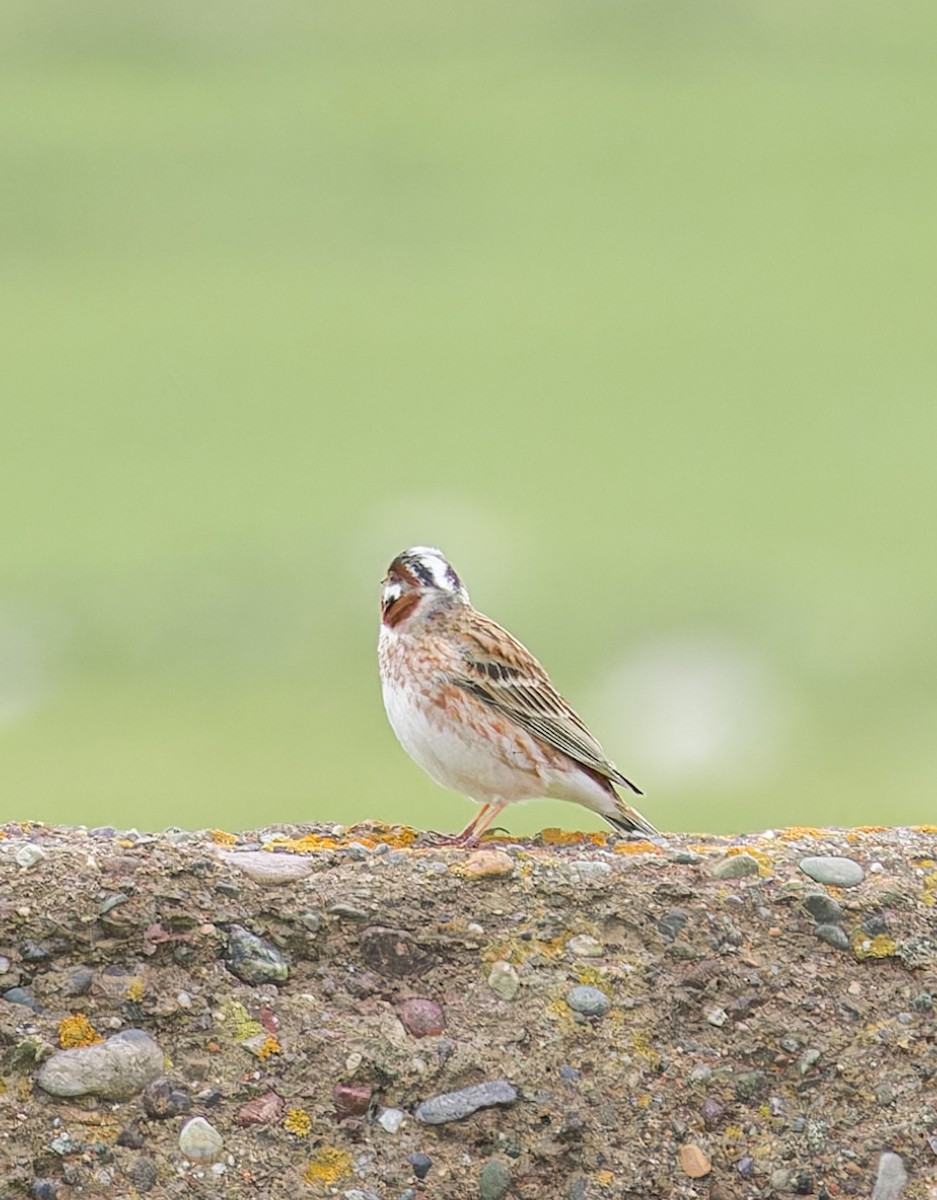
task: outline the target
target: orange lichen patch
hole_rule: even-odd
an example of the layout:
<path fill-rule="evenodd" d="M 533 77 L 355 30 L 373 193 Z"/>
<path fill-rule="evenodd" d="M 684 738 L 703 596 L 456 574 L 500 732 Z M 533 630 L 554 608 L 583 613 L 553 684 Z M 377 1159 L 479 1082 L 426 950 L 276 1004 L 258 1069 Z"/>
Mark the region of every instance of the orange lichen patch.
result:
<path fill-rule="evenodd" d="M 888 827 L 875 825 L 855 826 L 857 832 L 862 833 L 877 833 L 886 832 Z"/>
<path fill-rule="evenodd" d="M 663 848 L 647 840 L 641 840 L 637 841 L 620 841 L 615 844 L 613 850 L 614 854 L 631 855 L 649 854 L 661 856 L 665 853 Z"/>
<path fill-rule="evenodd" d="M 917 832 L 929 834 L 937 834 L 937 825 L 928 824 L 924 824 L 911 827 L 914 832 Z"/>
<path fill-rule="evenodd" d="M 351 1174 L 352 1158 L 350 1154 L 336 1147 L 326 1145 L 320 1148 L 303 1172 L 303 1177 L 306 1182 L 316 1184 L 336 1185 L 340 1179 Z"/>
<path fill-rule="evenodd" d="M 852 949 L 856 958 L 860 960 L 889 958 L 895 956 L 897 952 L 897 946 L 893 939 L 884 934 L 880 934 L 872 937 L 860 933 L 853 938 Z"/>
<path fill-rule="evenodd" d="M 418 832 L 411 827 L 400 825 L 383 825 L 376 823 L 370 823 L 363 826 L 354 826 L 349 828 L 346 834 L 347 840 L 357 842 L 370 848 L 383 844 L 396 849 L 404 848 L 412 844 L 418 836 Z"/>
<path fill-rule="evenodd" d="M 58 1029 L 59 1045 L 65 1049 L 71 1049 L 85 1047 L 104 1040 L 93 1028 L 84 1013 L 75 1013 L 59 1021 Z"/>
<path fill-rule="evenodd" d="M 597 1185 L 603 1188 L 610 1187 L 614 1181 L 614 1173 L 606 1168 L 597 1172 L 595 1176 L 595 1181 Z"/>
<path fill-rule="evenodd" d="M 700 843 L 698 844 L 690 844 L 687 848 L 694 853 L 702 855 L 722 853 L 724 848 L 720 845 L 715 845 Z"/>
<path fill-rule="evenodd" d="M 539 836 L 542 844 L 552 846 L 583 845 L 606 846 L 608 837 L 602 832 L 589 832 L 569 831 L 554 827 L 550 827 L 541 831 Z"/>
<path fill-rule="evenodd" d="M 283 1127 L 292 1134 L 298 1137 L 306 1137 L 312 1130 L 312 1120 L 308 1112 L 301 1108 L 291 1108 L 287 1113 L 283 1121 Z"/>
<path fill-rule="evenodd" d="M 282 1053 L 282 1049 L 278 1040 L 274 1035 L 268 1035 L 257 1051 L 257 1058 L 263 1061 L 274 1055 L 278 1055 Z"/>
<path fill-rule="evenodd" d="M 219 829 L 212 829 L 209 836 L 214 843 L 225 846 L 231 846 L 236 844 L 237 840 L 236 835 Z"/>
<path fill-rule="evenodd" d="M 825 832 L 821 829 L 814 827 L 804 827 L 795 826 L 777 832 L 778 839 L 782 841 L 792 841 L 804 838 L 821 838 L 826 836 Z"/>

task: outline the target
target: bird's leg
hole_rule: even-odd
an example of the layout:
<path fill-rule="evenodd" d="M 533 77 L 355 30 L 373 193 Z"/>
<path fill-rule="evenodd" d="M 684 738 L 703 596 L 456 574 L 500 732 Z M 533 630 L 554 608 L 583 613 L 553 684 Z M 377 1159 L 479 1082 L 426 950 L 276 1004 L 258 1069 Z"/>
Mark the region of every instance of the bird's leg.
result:
<path fill-rule="evenodd" d="M 478 841 L 484 833 L 507 805 L 503 802 L 487 804 L 483 810 L 478 815 L 473 823 L 474 827 L 473 841 Z"/>
<path fill-rule="evenodd" d="M 491 806 L 489 803 L 485 803 L 465 828 L 458 835 L 439 835 L 436 839 L 436 845 L 452 845 L 457 846 L 474 844 L 477 840 L 476 828 L 479 822 L 485 815 Z"/>

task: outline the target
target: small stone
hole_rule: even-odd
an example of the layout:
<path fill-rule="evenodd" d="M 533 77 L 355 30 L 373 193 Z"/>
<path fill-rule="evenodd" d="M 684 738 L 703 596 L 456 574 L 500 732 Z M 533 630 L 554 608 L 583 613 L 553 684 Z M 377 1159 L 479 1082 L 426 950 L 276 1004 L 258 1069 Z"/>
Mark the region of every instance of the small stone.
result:
<path fill-rule="evenodd" d="M 570 989 L 566 994 L 565 999 L 567 1005 L 574 1011 L 586 1016 L 593 1016 L 602 1017 L 608 1012 L 611 1006 L 611 1002 L 608 996 L 597 988 L 587 985 L 580 985 Z"/>
<path fill-rule="evenodd" d="M 238 1125 L 245 1127 L 252 1125 L 266 1125 L 278 1120 L 284 1108 L 284 1101 L 277 1093 L 271 1090 L 253 1098 L 240 1106 L 235 1115 L 235 1120 Z"/>
<path fill-rule="evenodd" d="M 818 938 L 826 942 L 837 949 L 844 950 L 849 949 L 849 940 L 846 934 L 838 925 L 828 924 L 822 924 L 815 927 L 815 933 Z"/>
<path fill-rule="evenodd" d="M 505 852 L 499 849 L 480 849 L 471 854 L 464 863 L 460 865 L 459 872 L 465 877 L 474 879 L 504 877 L 512 875 L 515 870 L 515 864 L 512 858 Z"/>
<path fill-rule="evenodd" d="M 601 957 L 605 952 L 605 948 L 601 942 L 587 934 L 579 934 L 569 939 L 566 945 L 566 950 L 569 955 L 576 958 L 594 958 Z"/>
<path fill-rule="evenodd" d="M 667 941 L 673 942 L 685 927 L 689 919 L 689 914 L 686 910 L 675 908 L 667 911 L 656 923 L 661 936 Z"/>
<path fill-rule="evenodd" d="M 142 1091 L 145 1085 L 162 1074 L 164 1067 L 164 1055 L 158 1044 L 142 1029 L 130 1029 L 114 1035 L 103 1042 L 84 1047 L 57 1051 L 40 1068 L 36 1082 L 45 1092 L 62 1097 L 92 1094 L 107 1100 L 126 1100 Z"/>
<path fill-rule="evenodd" d="M 803 1077 L 807 1074 L 821 1057 L 821 1051 L 814 1048 L 809 1048 L 804 1051 L 799 1060 L 797 1066 L 799 1072 Z"/>
<path fill-rule="evenodd" d="M 711 873 L 714 878 L 721 879 L 727 879 L 740 878 L 757 875 L 759 871 L 759 863 L 750 855 L 745 852 L 722 859 L 711 868 Z"/>
<path fill-rule="evenodd" d="M 2 998 L 9 1003 L 23 1006 L 37 1012 L 42 1012 L 41 1007 L 37 1002 L 35 998 L 28 988 L 16 986 L 7 990 L 2 993 Z"/>
<path fill-rule="evenodd" d="M 144 1109 L 148 1116 L 155 1119 L 164 1119 L 181 1115 L 189 1111 L 191 1104 L 188 1094 L 166 1078 L 158 1078 L 149 1082 L 144 1089 L 142 1099 Z"/>
<path fill-rule="evenodd" d="M 289 966 L 286 957 L 268 942 L 241 926 L 236 924 L 230 926 L 228 933 L 228 943 L 225 954 L 228 969 L 241 980 L 249 984 L 272 983 L 283 983 L 289 978 Z"/>
<path fill-rule="evenodd" d="M 684 849 L 673 852 L 670 858 L 674 863 L 686 865 L 694 865 L 700 863 L 703 857 L 702 855 L 694 851 Z"/>
<path fill-rule="evenodd" d="M 510 1172 L 506 1165 L 499 1159 L 491 1159 L 485 1165 L 481 1172 L 479 1179 L 478 1192 L 479 1200 L 503 1200 L 511 1186 L 511 1177 Z"/>
<path fill-rule="evenodd" d="M 705 1015 L 707 1022 L 716 1027 L 721 1027 L 727 1023 L 728 1015 L 725 1009 L 721 1007 L 713 1005 L 709 1006 L 705 1009 Z"/>
<path fill-rule="evenodd" d="M 27 869 L 33 866 L 45 857 L 45 853 L 40 846 L 32 843 L 26 843 L 18 848 L 12 857 L 21 868 Z"/>
<path fill-rule="evenodd" d="M 692 1178 L 703 1178 L 712 1171 L 712 1162 L 701 1148 L 691 1143 L 680 1147 L 678 1154 L 679 1165 L 684 1174 Z"/>
<path fill-rule="evenodd" d="M 233 851 L 220 849 L 215 852 L 221 860 L 237 868 L 254 881 L 264 885 L 280 885 L 295 882 L 309 875 L 314 868 L 311 859 L 296 855 L 271 853 L 267 851 Z"/>
<path fill-rule="evenodd" d="M 600 881 L 606 879 L 611 873 L 612 868 L 609 863 L 592 859 L 581 859 L 572 861 L 569 865 L 570 872 L 582 881 Z"/>
<path fill-rule="evenodd" d="M 835 856 L 818 856 L 803 858 L 799 864 L 801 870 L 816 882 L 843 887 L 854 887 L 860 884 L 864 878 L 865 873 L 861 865 L 850 858 Z"/>
<path fill-rule="evenodd" d="M 886 1151 L 880 1156 L 876 1181 L 872 1193 L 872 1200 L 898 1200 L 908 1181 L 908 1176 L 901 1157 L 895 1153 Z"/>
<path fill-rule="evenodd" d="M 504 1000 L 513 1000 L 519 989 L 519 978 L 516 970 L 508 961 L 498 960 L 492 966 L 488 976 L 488 986 Z"/>
<path fill-rule="evenodd" d="M 737 1172 L 744 1178 L 749 1179 L 753 1178 L 755 1171 L 754 1160 L 751 1155 L 745 1154 L 737 1161 L 735 1165 Z"/>
<path fill-rule="evenodd" d="M 423 972 L 430 962 L 430 956 L 419 944 L 413 934 L 408 931 L 389 927 L 372 926 L 362 931 L 359 941 L 361 954 L 366 964 L 374 971 L 383 976 L 398 978 Z"/>
<path fill-rule="evenodd" d="M 116 1144 L 123 1147 L 131 1149 L 142 1149 L 145 1140 L 138 1124 L 132 1123 L 121 1130 L 116 1139 Z"/>
<path fill-rule="evenodd" d="M 419 1038 L 440 1035 L 445 1031 L 445 1017 L 441 1006 L 431 999 L 420 997 L 410 997 L 397 1007 L 397 1015 L 407 1031 L 413 1036 Z"/>
<path fill-rule="evenodd" d="M 332 1094 L 335 1105 L 337 1119 L 341 1121 L 349 1117 L 364 1115 L 369 1109 L 372 1097 L 372 1087 L 365 1085 L 355 1085 L 347 1083 L 339 1083 L 334 1086 Z"/>
<path fill-rule="evenodd" d="M 223 1137 L 204 1117 L 196 1116 L 186 1123 L 179 1135 L 178 1142 L 179 1148 L 184 1156 L 195 1162 L 206 1163 L 217 1158 L 223 1147 Z"/>
<path fill-rule="evenodd" d="M 405 1114 L 402 1109 L 394 1108 L 384 1108 L 378 1117 L 378 1122 L 387 1133 L 393 1135 L 399 1132 L 405 1119 Z"/>
<path fill-rule="evenodd" d="M 410 1156 L 409 1161 L 414 1174 L 417 1178 L 421 1180 L 425 1179 L 432 1165 L 432 1161 L 430 1157 L 421 1153 L 415 1153 Z"/>
<path fill-rule="evenodd" d="M 443 1124 L 464 1118 L 481 1108 L 504 1104 L 514 1104 L 517 1099 L 517 1092 L 511 1084 L 503 1080 L 495 1080 L 471 1086 L 452 1092 L 435 1095 L 422 1102 L 413 1113 L 417 1120 L 427 1124 Z"/>
<path fill-rule="evenodd" d="M 724 1115 L 725 1111 L 724 1106 L 713 1097 L 709 1097 L 703 1102 L 701 1113 L 706 1129 L 711 1131 L 717 1127 Z"/>
<path fill-rule="evenodd" d="M 35 1179 L 29 1191 L 34 1200 L 64 1200 L 66 1193 L 66 1188 L 57 1180 L 44 1178 Z"/>
<path fill-rule="evenodd" d="M 127 1171 L 128 1176 L 137 1192 L 145 1194 L 151 1191 L 156 1185 L 158 1178 L 158 1171 L 156 1163 L 151 1157 L 139 1156 L 131 1163 Z"/>
<path fill-rule="evenodd" d="M 824 892 L 813 892 L 806 895 L 803 899 L 803 906 L 813 918 L 817 924 L 835 924 L 842 920 L 844 916 L 841 906 L 831 897 Z"/>
<path fill-rule="evenodd" d="M 917 1012 L 928 1014 L 934 1010 L 934 997 L 929 991 L 923 990 L 911 1000 L 911 1007 Z"/>
<path fill-rule="evenodd" d="M 735 1076 L 734 1087 L 736 1097 L 741 1101 L 747 1101 L 758 1095 L 762 1090 L 765 1082 L 763 1073 L 759 1071 L 742 1072 Z"/>

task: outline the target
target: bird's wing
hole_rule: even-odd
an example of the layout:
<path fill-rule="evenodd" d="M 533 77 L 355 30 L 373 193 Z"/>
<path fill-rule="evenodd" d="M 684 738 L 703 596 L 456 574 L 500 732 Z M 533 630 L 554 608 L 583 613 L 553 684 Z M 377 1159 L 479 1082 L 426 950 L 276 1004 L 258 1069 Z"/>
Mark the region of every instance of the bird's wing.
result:
<path fill-rule="evenodd" d="M 639 788 L 619 772 L 580 718 L 556 690 L 542 666 L 526 648 L 495 622 L 475 613 L 471 630 L 462 631 L 460 667 L 449 676 L 453 683 L 491 708 L 512 720 L 529 733 L 601 777 L 642 794 Z"/>

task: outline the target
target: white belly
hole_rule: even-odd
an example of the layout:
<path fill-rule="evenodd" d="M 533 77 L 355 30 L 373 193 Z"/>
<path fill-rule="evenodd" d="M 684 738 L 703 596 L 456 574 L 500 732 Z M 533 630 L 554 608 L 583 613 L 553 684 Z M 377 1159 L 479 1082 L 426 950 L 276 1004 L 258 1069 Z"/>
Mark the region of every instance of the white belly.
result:
<path fill-rule="evenodd" d="M 490 740 L 482 737 L 469 727 L 459 724 L 424 699 L 412 688 L 392 682 L 385 677 L 383 684 L 384 704 L 391 726 L 405 750 L 434 780 L 443 786 L 460 792 L 481 803 L 491 800 L 509 802 L 543 795 L 544 784 L 530 768 L 530 762 L 515 765 L 505 757 L 505 747 L 495 748 Z"/>

